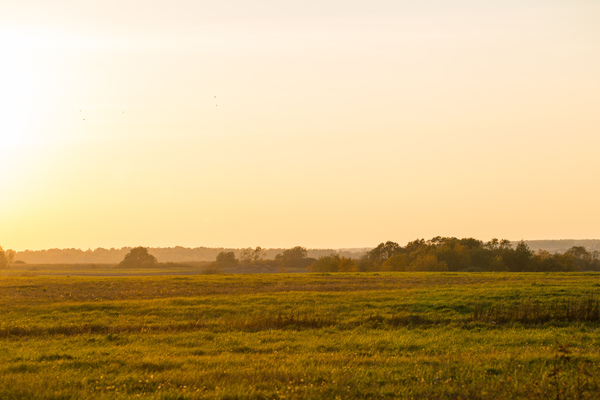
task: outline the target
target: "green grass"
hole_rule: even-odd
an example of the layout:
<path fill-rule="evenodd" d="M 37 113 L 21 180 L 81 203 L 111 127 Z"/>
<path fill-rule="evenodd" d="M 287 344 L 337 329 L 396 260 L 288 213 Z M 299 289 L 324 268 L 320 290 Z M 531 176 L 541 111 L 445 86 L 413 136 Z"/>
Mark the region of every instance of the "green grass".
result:
<path fill-rule="evenodd" d="M 4 275 L 0 281 L 0 398 L 65 399 L 91 398 L 198 399 L 269 399 L 404 398 L 465 399 L 528 398 L 593 399 L 600 390 L 600 323 L 594 318 L 564 318 L 556 310 L 566 304 L 578 310 L 599 296 L 600 275 L 591 273 L 522 274 L 496 273 L 351 273 L 343 274 L 282 274 L 102 277 L 47 276 L 19 277 Z"/>

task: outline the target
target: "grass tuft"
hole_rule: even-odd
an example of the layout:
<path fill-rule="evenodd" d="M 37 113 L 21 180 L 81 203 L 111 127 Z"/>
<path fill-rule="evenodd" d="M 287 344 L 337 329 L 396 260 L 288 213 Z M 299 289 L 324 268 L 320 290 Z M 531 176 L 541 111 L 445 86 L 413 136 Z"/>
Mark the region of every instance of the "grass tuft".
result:
<path fill-rule="evenodd" d="M 539 300 L 528 299 L 524 301 L 508 305 L 490 305 L 486 306 L 480 305 L 475 306 L 473 312 L 473 321 L 497 324 L 517 323 L 528 324 L 541 324 L 555 322 L 600 322 L 600 301 L 595 298 L 593 294 L 586 297 L 578 299 L 557 300 L 544 303 Z"/>
<path fill-rule="evenodd" d="M 283 329 L 291 329 L 295 330 L 310 329 L 317 329 L 332 326 L 337 323 L 336 319 L 330 316 L 323 316 L 312 314 L 300 314 L 299 312 L 287 314 L 279 313 L 275 315 L 268 314 L 256 315 L 249 319 L 245 320 L 242 324 L 236 327 L 251 331 L 257 331 Z"/>

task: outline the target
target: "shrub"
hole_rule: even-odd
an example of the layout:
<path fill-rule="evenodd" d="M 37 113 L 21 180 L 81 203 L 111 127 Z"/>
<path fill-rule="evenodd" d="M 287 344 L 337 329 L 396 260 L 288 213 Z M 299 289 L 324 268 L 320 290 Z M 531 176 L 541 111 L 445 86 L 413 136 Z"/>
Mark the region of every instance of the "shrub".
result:
<path fill-rule="evenodd" d="M 135 267 L 150 267 L 156 265 L 157 261 L 156 257 L 150 254 L 146 248 L 140 246 L 132 249 L 124 258 L 119 264 L 120 267 L 130 268 Z"/>

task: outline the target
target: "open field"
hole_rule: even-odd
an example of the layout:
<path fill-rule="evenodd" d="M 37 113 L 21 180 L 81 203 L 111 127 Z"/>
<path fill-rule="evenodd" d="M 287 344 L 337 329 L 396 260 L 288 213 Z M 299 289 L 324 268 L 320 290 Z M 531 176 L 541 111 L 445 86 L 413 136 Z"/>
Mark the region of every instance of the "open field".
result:
<path fill-rule="evenodd" d="M 594 399 L 600 389 L 600 320 L 598 316 L 600 273 L 417 273 L 279 274 L 95 277 L 83 276 L 9 276 L 4 272 L 0 282 L 0 398 L 50 399 L 105 398 L 185 399 L 206 398 L 235 399 L 287 398 L 433 398 L 450 399 L 527 398 Z"/>
<path fill-rule="evenodd" d="M 213 262 L 205 261 L 195 262 L 167 263 L 159 263 L 155 266 L 142 268 L 122 268 L 115 264 L 13 264 L 10 269 L 1 270 L 2 276 L 13 277 L 61 276 L 88 276 L 92 277 L 109 276 L 138 276 L 195 275 L 213 273 L 215 269 Z M 266 263 L 256 265 L 227 267 L 218 269 L 219 272 L 226 273 L 302 273 L 307 272 L 305 268 L 288 268 L 283 271 L 279 266 L 273 264 Z"/>

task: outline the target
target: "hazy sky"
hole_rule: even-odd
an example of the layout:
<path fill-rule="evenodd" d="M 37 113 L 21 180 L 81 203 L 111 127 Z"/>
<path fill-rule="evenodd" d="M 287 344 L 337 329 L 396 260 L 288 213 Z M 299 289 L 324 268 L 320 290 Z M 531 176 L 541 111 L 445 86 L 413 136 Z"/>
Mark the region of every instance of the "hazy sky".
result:
<path fill-rule="evenodd" d="M 0 0 L 0 246 L 19 250 L 56 247 L 187 246 L 339 247 L 374 246 L 387 239 L 403 243 L 419 237 L 447 236 L 515 239 L 600 238 L 600 3 L 596 0 L 411 1 L 355 0 L 256 1 L 110 0 L 96 1 Z"/>

